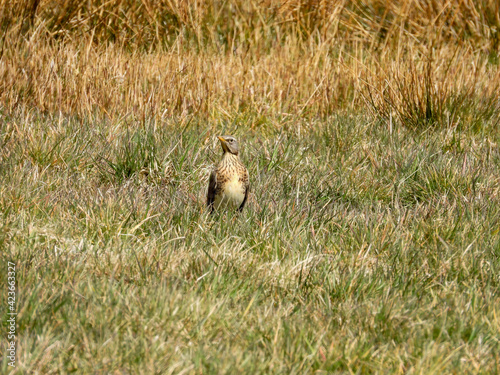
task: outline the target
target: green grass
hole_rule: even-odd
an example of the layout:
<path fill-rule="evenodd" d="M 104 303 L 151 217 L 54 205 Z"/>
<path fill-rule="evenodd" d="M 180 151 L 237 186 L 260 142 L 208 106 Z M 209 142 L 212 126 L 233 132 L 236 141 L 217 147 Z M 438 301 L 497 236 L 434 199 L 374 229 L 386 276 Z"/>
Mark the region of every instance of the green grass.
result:
<path fill-rule="evenodd" d="M 340 116 L 306 121 L 296 118 L 275 127 L 276 119 L 240 117 L 230 121 L 196 118 L 165 122 L 119 122 L 45 115 L 21 111 L 0 120 L 0 244 L 3 269 L 0 278 L 5 286 L 8 259 L 16 261 L 18 269 L 18 361 L 15 373 L 330 373 L 496 373 L 500 364 L 500 221 L 500 133 L 492 121 L 478 128 L 438 128 L 419 133 L 360 115 Z M 210 169 L 221 153 L 215 135 L 234 134 L 242 145 L 242 157 L 251 175 L 252 193 L 243 214 L 222 213 L 211 216 L 205 210 L 205 195 Z M 7 371 L 7 359 L 3 356 L 2 371 Z M 0 311 L 5 316 L 5 301 Z"/>

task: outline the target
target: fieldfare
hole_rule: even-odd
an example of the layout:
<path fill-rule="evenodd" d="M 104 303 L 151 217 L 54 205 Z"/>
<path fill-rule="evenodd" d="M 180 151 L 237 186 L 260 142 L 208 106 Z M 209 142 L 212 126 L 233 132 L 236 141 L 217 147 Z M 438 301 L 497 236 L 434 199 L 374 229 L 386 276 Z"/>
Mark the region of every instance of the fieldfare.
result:
<path fill-rule="evenodd" d="M 238 154 L 239 150 L 238 143 L 234 137 L 230 136 L 219 136 L 218 139 L 220 140 L 223 151 L 223 155 L 222 159 L 218 165 L 212 172 L 210 176 L 207 197 L 207 205 L 211 213 L 216 209 L 227 207 L 236 208 L 241 212 L 247 200 L 249 189 L 249 175 L 247 169 L 240 160 Z"/>

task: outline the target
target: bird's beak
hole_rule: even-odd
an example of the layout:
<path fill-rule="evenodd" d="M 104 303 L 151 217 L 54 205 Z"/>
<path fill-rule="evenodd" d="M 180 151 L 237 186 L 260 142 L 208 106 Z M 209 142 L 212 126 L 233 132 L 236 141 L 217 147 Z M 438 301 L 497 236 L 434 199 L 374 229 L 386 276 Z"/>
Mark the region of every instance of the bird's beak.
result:
<path fill-rule="evenodd" d="M 221 145 L 222 147 L 224 152 L 229 152 L 229 149 L 226 141 L 222 136 L 218 136 L 219 141 L 220 139 Z"/>

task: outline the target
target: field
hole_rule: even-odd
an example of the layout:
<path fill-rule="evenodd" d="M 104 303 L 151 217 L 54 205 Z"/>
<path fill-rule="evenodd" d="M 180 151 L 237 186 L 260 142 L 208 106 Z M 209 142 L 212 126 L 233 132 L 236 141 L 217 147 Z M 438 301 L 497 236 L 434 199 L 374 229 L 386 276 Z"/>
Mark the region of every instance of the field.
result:
<path fill-rule="evenodd" d="M 386 374 L 499 373 L 500 366 L 500 10 L 497 1 L 306 1 L 161 1 L 115 0 L 104 2 L 0 1 L 0 270 L 2 330 L 0 360 L 1 373 L 178 374 L 279 374 L 376 373 Z M 208 215 L 205 202 L 209 173 L 222 154 L 216 135 L 237 136 L 251 179 L 251 198 L 242 213 L 224 212 Z M 16 263 L 16 367 L 11 367 L 7 356 L 8 262 Z"/>

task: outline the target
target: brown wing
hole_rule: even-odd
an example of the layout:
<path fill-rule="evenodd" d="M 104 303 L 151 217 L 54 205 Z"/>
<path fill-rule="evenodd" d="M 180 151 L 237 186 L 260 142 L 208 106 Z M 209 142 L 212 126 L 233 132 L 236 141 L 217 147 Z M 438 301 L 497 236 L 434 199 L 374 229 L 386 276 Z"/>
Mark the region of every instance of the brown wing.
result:
<path fill-rule="evenodd" d="M 207 207 L 209 207 L 211 213 L 213 211 L 216 192 L 217 179 L 216 172 L 214 169 L 211 174 L 209 179 L 209 183 L 207 195 Z"/>
<path fill-rule="evenodd" d="M 243 209 L 247 200 L 250 188 L 249 179 L 249 175 L 247 170 L 245 170 L 245 177 L 243 183 L 244 181 L 245 189 L 245 196 L 243 201 L 238 209 L 241 212 Z"/>

